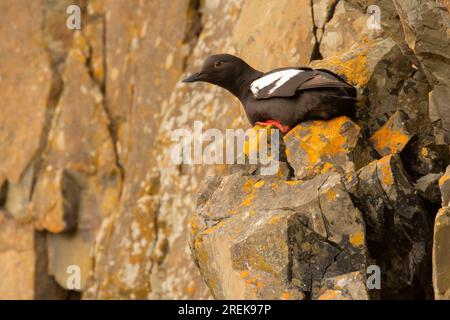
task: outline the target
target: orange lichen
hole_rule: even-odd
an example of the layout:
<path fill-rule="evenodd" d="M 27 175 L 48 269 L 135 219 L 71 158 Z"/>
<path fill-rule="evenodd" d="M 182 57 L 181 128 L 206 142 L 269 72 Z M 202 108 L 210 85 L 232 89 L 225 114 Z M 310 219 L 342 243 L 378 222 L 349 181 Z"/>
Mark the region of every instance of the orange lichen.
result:
<path fill-rule="evenodd" d="M 320 171 L 321 174 L 324 174 L 330 171 L 331 168 L 333 168 L 333 165 L 331 163 L 327 162 L 325 163 L 324 163 Z"/>
<path fill-rule="evenodd" d="M 223 220 L 219 222 L 218 223 L 211 227 L 206 229 L 203 233 L 206 234 L 210 234 L 218 229 L 224 224 L 226 220 Z"/>
<path fill-rule="evenodd" d="M 268 223 L 274 225 L 272 224 L 276 224 L 279 220 L 280 222 L 281 217 L 279 216 L 273 216 L 269 219 Z"/>
<path fill-rule="evenodd" d="M 379 162 L 378 163 L 377 167 L 381 170 L 379 172 L 381 176 L 382 182 L 386 185 L 392 185 L 394 180 L 392 173 L 390 164 L 391 156 L 387 156 L 377 161 Z"/>
<path fill-rule="evenodd" d="M 260 180 L 262 181 L 259 181 L 254 184 L 254 188 L 258 189 L 264 186 L 265 185 L 265 181 L 264 180 Z"/>
<path fill-rule="evenodd" d="M 283 181 L 283 183 L 284 183 L 291 186 L 295 186 L 303 182 L 300 180 L 294 180 L 292 181 Z"/>
<path fill-rule="evenodd" d="M 198 219 L 198 217 L 194 215 L 191 217 L 189 221 L 190 228 L 192 233 L 195 234 L 199 231 L 200 227 Z"/>
<path fill-rule="evenodd" d="M 263 139 L 263 136 L 259 136 L 263 133 L 265 134 L 266 140 L 267 142 L 270 141 L 271 134 L 271 130 L 272 126 L 265 127 L 263 126 L 255 125 L 254 127 L 246 131 L 247 138 L 244 144 L 244 152 L 247 157 L 249 157 L 251 153 L 252 154 L 257 154 L 259 150 L 259 144 L 261 139 Z"/>
<path fill-rule="evenodd" d="M 333 189 L 329 189 L 328 191 L 327 189 L 326 196 L 329 202 L 330 201 L 334 201 L 336 198 L 336 193 Z"/>
<path fill-rule="evenodd" d="M 409 136 L 403 132 L 399 130 L 394 130 L 387 124 L 379 129 L 370 139 L 375 149 L 382 155 L 386 155 L 388 150 L 390 154 L 397 153 L 403 150 L 403 149 L 409 140 Z"/>
<path fill-rule="evenodd" d="M 368 82 L 370 78 L 370 73 L 367 56 L 371 47 L 376 44 L 371 43 L 367 37 L 363 36 L 358 39 L 358 46 L 352 48 L 352 56 L 349 56 L 348 52 L 343 51 L 339 52 L 334 56 L 318 62 L 313 67 L 330 69 L 339 74 L 344 76 L 351 84 L 361 87 L 364 87 Z"/>
<path fill-rule="evenodd" d="M 350 243 L 354 246 L 360 246 L 364 244 L 364 233 L 362 232 L 358 232 L 358 233 L 351 235 L 349 238 Z"/>
<path fill-rule="evenodd" d="M 354 134 L 348 135 L 344 135 L 342 131 L 346 123 L 350 121 L 347 117 L 343 116 L 327 121 L 315 121 L 300 125 L 295 128 L 292 133 L 288 133 L 287 137 L 295 136 L 295 139 L 298 139 L 300 148 L 305 152 L 311 170 L 322 170 L 324 174 L 332 168 L 332 164 L 328 162 L 324 162 L 322 157 L 327 156 L 335 156 L 341 154 L 347 154 L 349 150 L 357 141 L 348 141 L 347 136 L 352 138 L 357 137 L 360 130 L 358 126 L 354 125 L 350 128 L 346 128 L 346 130 L 353 130 Z"/>
<path fill-rule="evenodd" d="M 253 190 L 253 186 L 255 182 L 254 181 L 251 177 L 250 179 L 249 179 L 244 183 L 243 188 L 246 194 L 250 194 Z"/>
<path fill-rule="evenodd" d="M 320 300 L 337 300 L 341 295 L 340 291 L 336 290 L 327 290 L 317 299 Z"/>
<path fill-rule="evenodd" d="M 187 294 L 191 295 L 192 297 L 193 293 L 194 295 L 197 289 L 195 285 L 196 284 L 189 284 L 186 288 L 185 290 Z"/>
<path fill-rule="evenodd" d="M 292 297 L 291 293 L 287 291 L 286 291 L 282 293 L 281 298 L 283 300 L 290 300 Z"/>
<path fill-rule="evenodd" d="M 247 206 L 251 205 L 251 204 L 255 197 L 255 194 L 250 194 L 241 204 L 241 206 Z"/>
<path fill-rule="evenodd" d="M 446 174 L 442 176 L 439 180 L 439 186 L 443 186 L 446 182 L 446 181 L 450 180 L 450 175 Z"/>

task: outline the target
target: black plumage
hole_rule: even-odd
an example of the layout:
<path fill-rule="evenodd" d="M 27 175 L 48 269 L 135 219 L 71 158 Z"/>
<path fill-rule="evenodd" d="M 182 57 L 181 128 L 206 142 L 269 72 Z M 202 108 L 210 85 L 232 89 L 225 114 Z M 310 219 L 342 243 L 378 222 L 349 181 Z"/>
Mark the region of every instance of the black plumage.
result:
<path fill-rule="evenodd" d="M 356 96 L 356 90 L 341 77 L 328 70 L 307 68 L 284 68 L 276 69 L 266 73 L 261 72 L 253 68 L 240 58 L 226 54 L 212 55 L 206 60 L 201 71 L 183 80 L 183 82 L 189 82 L 202 81 L 214 84 L 226 89 L 234 95 L 241 101 L 249 121 L 253 125 L 258 124 L 267 125 L 271 124 L 277 126 L 282 132 L 286 132 L 302 121 L 314 119 L 328 119 L 342 115 L 352 116 L 355 110 Z"/>

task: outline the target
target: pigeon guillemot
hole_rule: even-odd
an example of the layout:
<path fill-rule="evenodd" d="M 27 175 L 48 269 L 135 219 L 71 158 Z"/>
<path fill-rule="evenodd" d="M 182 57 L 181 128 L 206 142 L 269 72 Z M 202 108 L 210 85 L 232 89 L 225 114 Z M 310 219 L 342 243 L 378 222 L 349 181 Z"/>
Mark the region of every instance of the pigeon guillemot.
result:
<path fill-rule="evenodd" d="M 356 89 L 339 76 L 328 70 L 303 67 L 285 68 L 276 69 L 266 73 L 261 72 L 253 68 L 240 58 L 227 54 L 217 54 L 207 58 L 200 72 L 194 74 L 183 80 L 183 82 L 191 82 L 202 81 L 217 85 L 227 90 L 237 97 L 243 105 L 249 122 L 253 125 L 257 124 L 265 126 L 273 125 L 278 128 L 281 132 L 285 133 L 302 121 L 316 119 L 328 119 L 342 115 L 352 116 L 355 110 L 356 94 Z"/>

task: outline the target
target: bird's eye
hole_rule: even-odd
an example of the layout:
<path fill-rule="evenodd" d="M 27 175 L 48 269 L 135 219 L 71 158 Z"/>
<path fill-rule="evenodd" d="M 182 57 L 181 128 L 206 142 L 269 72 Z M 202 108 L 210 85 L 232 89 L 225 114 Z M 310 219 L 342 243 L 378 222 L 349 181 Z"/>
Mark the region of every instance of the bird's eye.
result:
<path fill-rule="evenodd" d="M 213 64 L 215 65 L 213 66 L 217 68 L 222 66 L 223 64 L 223 62 L 221 61 L 217 61 Z"/>

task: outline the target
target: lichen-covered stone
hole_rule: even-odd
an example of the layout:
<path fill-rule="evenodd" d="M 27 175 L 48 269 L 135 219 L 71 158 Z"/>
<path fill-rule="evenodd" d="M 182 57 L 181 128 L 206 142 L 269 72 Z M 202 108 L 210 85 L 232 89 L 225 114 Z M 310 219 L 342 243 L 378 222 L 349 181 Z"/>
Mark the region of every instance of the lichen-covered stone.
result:
<path fill-rule="evenodd" d="M 77 227 L 79 202 L 80 188 L 74 179 L 68 172 L 54 170 L 51 167 L 43 173 L 36 186 L 36 193 L 39 198 L 35 198 L 29 209 L 32 213 L 36 229 L 41 230 L 45 229 L 53 233 L 57 233 L 74 230 Z"/>
<path fill-rule="evenodd" d="M 364 282 L 366 261 L 365 230 L 361 214 L 354 206 L 338 174 L 320 175 L 309 181 L 286 181 L 271 177 L 255 176 L 243 176 L 235 174 L 222 178 L 220 185 L 215 184 L 215 191 L 211 194 L 210 185 L 207 189 L 210 195 L 208 201 L 201 201 L 197 212 L 191 220 L 191 250 L 206 282 L 216 298 L 229 299 L 303 299 L 309 292 L 313 300 L 319 298 L 321 288 L 326 287 L 335 290 L 346 290 L 344 296 L 364 297 L 358 286 L 358 292 L 349 287 L 345 288 L 330 284 L 331 279 L 354 271 Z M 364 286 L 365 298 L 367 293 Z"/>
<path fill-rule="evenodd" d="M 370 157 L 358 151 L 358 143 L 361 142 L 360 128 L 355 123 L 345 116 L 326 121 L 309 121 L 299 124 L 283 137 L 286 145 L 286 153 L 289 164 L 294 169 L 296 177 L 301 178 L 310 177 L 317 174 L 326 173 L 332 170 L 336 170 L 346 174 L 350 174 L 359 168 L 362 164 L 361 162 L 368 161 Z"/>
<path fill-rule="evenodd" d="M 401 111 L 397 111 L 399 112 L 394 113 L 384 125 L 374 133 L 370 139 L 375 149 L 381 156 L 385 156 L 391 154 L 400 153 L 411 139 L 413 136 L 408 130 L 406 120 L 407 122 L 407 116 Z"/>

